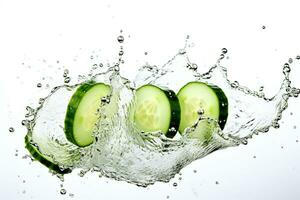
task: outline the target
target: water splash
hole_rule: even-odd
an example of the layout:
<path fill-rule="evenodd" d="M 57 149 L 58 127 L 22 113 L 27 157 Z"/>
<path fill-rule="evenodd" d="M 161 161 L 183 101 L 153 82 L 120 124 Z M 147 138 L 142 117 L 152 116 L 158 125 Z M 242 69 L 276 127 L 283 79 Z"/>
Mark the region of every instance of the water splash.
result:
<path fill-rule="evenodd" d="M 27 135 L 33 145 L 49 160 L 63 169 L 82 168 L 80 176 L 91 170 L 98 173 L 102 176 L 125 181 L 144 187 L 157 181 L 167 182 L 177 174 L 184 167 L 192 162 L 209 154 L 216 150 L 247 143 L 250 138 L 260 133 L 268 132 L 271 127 L 278 128 L 282 113 L 287 108 L 289 98 L 299 96 L 300 90 L 291 86 L 290 78 L 292 59 L 283 65 L 283 79 L 276 95 L 267 98 L 262 87 L 257 91 L 251 90 L 247 87 L 241 85 L 236 81 L 229 80 L 227 74 L 227 68 L 220 63 L 229 50 L 223 48 L 217 62 L 207 72 L 201 72 L 201 68 L 195 63 L 189 61 L 187 45 L 181 50 L 163 66 L 147 65 L 141 67 L 134 81 L 130 81 L 118 74 L 124 52 L 122 45 L 120 48 L 118 61 L 111 66 L 106 66 L 103 73 L 95 73 L 99 67 L 103 68 L 103 64 L 95 65 L 88 76 L 82 76 L 77 80 L 81 81 L 74 85 L 63 85 L 55 87 L 47 97 L 40 99 L 40 105 L 37 109 L 27 108 L 26 119 L 21 123 L 26 126 L 28 131 Z M 191 81 L 200 81 L 219 86 L 227 96 L 229 104 L 228 117 L 224 130 L 220 129 L 217 121 L 202 116 L 203 112 L 199 112 L 199 120 L 191 127 L 187 128 L 183 136 L 178 133 L 171 139 L 166 137 L 160 132 L 142 133 L 138 131 L 129 119 L 128 113 L 134 104 L 135 88 L 145 84 L 153 84 L 161 87 L 173 89 L 177 93 L 181 87 Z M 95 139 L 93 144 L 84 148 L 79 148 L 68 141 L 64 134 L 64 120 L 69 100 L 76 89 L 82 84 L 91 81 L 108 83 L 112 88 L 112 94 L 101 101 L 100 113 L 99 118 L 95 126 L 94 135 Z M 194 138 L 195 134 L 205 126 L 212 133 L 210 138 Z M 118 36 L 119 43 L 123 43 L 124 37 Z M 64 71 L 64 78 L 69 78 L 68 71 Z"/>

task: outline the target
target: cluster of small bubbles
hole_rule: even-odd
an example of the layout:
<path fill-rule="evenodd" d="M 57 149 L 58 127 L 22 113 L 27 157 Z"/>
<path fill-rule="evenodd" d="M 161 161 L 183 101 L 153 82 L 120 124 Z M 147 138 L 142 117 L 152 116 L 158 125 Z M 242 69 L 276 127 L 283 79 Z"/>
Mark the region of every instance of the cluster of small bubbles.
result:
<path fill-rule="evenodd" d="M 289 64 L 292 64 L 293 63 L 293 59 L 291 58 L 289 58 L 288 61 Z"/>
<path fill-rule="evenodd" d="M 11 133 L 15 131 L 16 130 L 12 127 L 10 127 L 9 129 L 9 133 L 10 131 Z"/>
<path fill-rule="evenodd" d="M 177 187 L 178 185 L 175 181 L 173 184 L 174 187 Z"/>
<path fill-rule="evenodd" d="M 66 189 L 62 188 L 60 191 L 60 193 L 61 195 L 65 195 L 67 193 Z"/>
<path fill-rule="evenodd" d="M 291 70 L 288 63 L 285 63 L 283 68 L 283 72 L 285 75 L 291 71 Z"/>
<path fill-rule="evenodd" d="M 42 87 L 42 84 L 41 83 L 37 83 L 37 87 L 40 88 Z"/>
<path fill-rule="evenodd" d="M 119 43 L 123 43 L 124 41 L 124 37 L 121 35 L 117 37 L 117 39 Z"/>

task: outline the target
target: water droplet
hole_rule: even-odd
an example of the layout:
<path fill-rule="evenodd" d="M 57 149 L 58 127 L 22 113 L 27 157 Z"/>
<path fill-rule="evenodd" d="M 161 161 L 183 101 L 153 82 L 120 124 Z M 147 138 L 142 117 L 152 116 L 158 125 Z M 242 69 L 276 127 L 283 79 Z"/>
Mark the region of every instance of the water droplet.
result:
<path fill-rule="evenodd" d="M 42 87 L 42 84 L 41 83 L 37 83 L 37 87 L 40 88 Z"/>
<path fill-rule="evenodd" d="M 69 83 L 71 80 L 71 78 L 69 77 L 65 77 L 64 82 L 65 83 Z"/>
<path fill-rule="evenodd" d="M 182 55 L 186 53 L 186 50 L 184 49 L 180 49 L 179 51 L 179 55 L 180 54 Z"/>
<path fill-rule="evenodd" d="M 69 70 L 67 69 L 65 69 L 63 73 L 63 77 L 66 78 L 68 75 L 69 74 Z"/>
<path fill-rule="evenodd" d="M 9 129 L 9 133 L 10 131 L 11 133 L 15 131 L 13 127 L 10 127 Z"/>
<path fill-rule="evenodd" d="M 120 37 L 119 35 L 117 39 L 119 43 L 123 43 L 124 42 L 124 38 L 121 34 Z"/>
<path fill-rule="evenodd" d="M 177 187 L 178 184 L 175 182 L 173 184 L 174 187 Z"/>
<path fill-rule="evenodd" d="M 283 68 L 283 72 L 286 76 L 291 70 L 288 63 L 285 63 Z"/>
<path fill-rule="evenodd" d="M 204 109 L 199 109 L 197 112 L 199 116 L 200 114 L 200 116 L 204 114 Z"/>
<path fill-rule="evenodd" d="M 63 187 L 60 191 L 61 196 L 62 195 L 65 195 L 67 192 Z"/>
<path fill-rule="evenodd" d="M 226 48 L 222 48 L 222 54 L 226 54 L 228 51 Z"/>

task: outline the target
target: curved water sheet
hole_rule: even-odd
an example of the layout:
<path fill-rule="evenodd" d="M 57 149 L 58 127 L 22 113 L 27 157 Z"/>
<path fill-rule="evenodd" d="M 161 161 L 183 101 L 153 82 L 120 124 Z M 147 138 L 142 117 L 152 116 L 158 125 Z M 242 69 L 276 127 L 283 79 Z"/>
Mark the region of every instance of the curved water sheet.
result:
<path fill-rule="evenodd" d="M 227 77 L 227 69 L 221 66 L 221 60 L 227 51 L 223 49 L 223 54 L 216 64 L 206 72 L 201 72 L 197 65 L 190 62 L 186 52 L 182 50 L 168 62 L 161 67 L 145 65 L 141 67 L 134 81 L 130 81 L 119 75 L 119 65 L 113 67 L 106 73 L 94 75 L 91 79 L 98 82 L 104 82 L 112 86 L 112 93 L 109 97 L 99 100 L 99 119 L 95 125 L 94 134 L 95 139 L 93 144 L 84 148 L 79 148 L 65 139 L 63 124 L 67 106 L 71 96 L 80 84 L 73 86 L 62 86 L 55 88 L 49 96 L 42 102 L 40 107 L 33 112 L 33 119 L 27 123 L 28 135 L 41 152 L 62 168 L 81 168 L 85 172 L 90 170 L 97 171 L 100 175 L 142 186 L 153 184 L 157 181 L 167 182 L 184 167 L 190 163 L 216 150 L 241 144 L 247 144 L 247 140 L 260 132 L 267 132 L 270 127 L 279 128 L 278 123 L 290 97 L 298 97 L 300 90 L 292 87 L 289 79 L 290 67 L 286 62 L 283 68 L 283 81 L 276 95 L 270 98 L 266 97 L 262 91 L 253 91 L 235 82 L 231 82 Z M 143 133 L 138 131 L 129 119 L 129 111 L 134 105 L 135 89 L 142 85 L 149 83 L 174 90 L 176 93 L 184 85 L 191 81 L 201 81 L 220 86 L 225 93 L 229 102 L 228 119 L 225 127 L 222 131 L 217 122 L 211 119 L 203 117 L 199 111 L 199 119 L 193 126 L 186 129 L 184 134 L 177 133 L 173 139 L 167 138 L 160 132 Z M 205 128 L 209 133 L 209 137 L 194 137 Z"/>

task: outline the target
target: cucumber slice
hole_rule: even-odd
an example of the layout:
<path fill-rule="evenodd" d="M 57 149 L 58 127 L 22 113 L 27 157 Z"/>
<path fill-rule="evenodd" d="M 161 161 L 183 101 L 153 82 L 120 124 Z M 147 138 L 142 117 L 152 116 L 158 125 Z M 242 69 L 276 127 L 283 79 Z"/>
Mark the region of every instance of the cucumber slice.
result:
<path fill-rule="evenodd" d="M 185 128 L 193 126 L 196 121 L 198 120 L 199 116 L 198 112 L 201 108 L 204 112 L 203 116 L 208 117 L 212 119 L 217 120 L 221 129 L 223 129 L 226 123 L 227 118 L 228 114 L 228 102 L 227 98 L 222 90 L 218 87 L 214 85 L 210 85 L 200 82 L 190 82 L 181 88 L 177 95 L 180 103 L 181 111 L 181 119 L 179 128 L 179 132 L 184 133 Z M 208 138 L 207 131 L 203 130 L 203 134 L 206 134 L 205 138 Z M 205 125 L 204 128 L 209 126 Z"/>
<path fill-rule="evenodd" d="M 94 140 L 93 133 L 95 126 L 95 124 L 98 118 L 97 111 L 101 104 L 101 98 L 108 96 L 111 92 L 111 87 L 102 83 L 85 83 L 78 88 L 71 98 L 70 102 L 69 102 L 65 119 L 65 134 L 67 139 L 74 144 L 80 147 L 84 147 L 92 144 Z"/>
<path fill-rule="evenodd" d="M 68 168 L 67 169 L 63 169 L 58 166 L 58 165 L 53 163 L 51 158 L 43 155 L 35 146 L 30 143 L 30 140 L 26 134 L 25 139 L 25 148 L 29 151 L 33 158 L 37 160 L 42 164 L 47 167 L 51 170 L 55 172 L 60 174 L 64 174 L 71 173 L 72 170 Z"/>
<path fill-rule="evenodd" d="M 176 95 L 173 91 L 169 90 L 164 90 L 156 86 L 148 84 L 141 87 L 137 89 L 136 94 L 136 99 L 133 117 L 133 122 L 140 131 L 147 132 L 160 131 L 168 137 L 173 138 L 176 134 L 179 126 L 180 118 L 180 107 L 178 99 Z"/>

